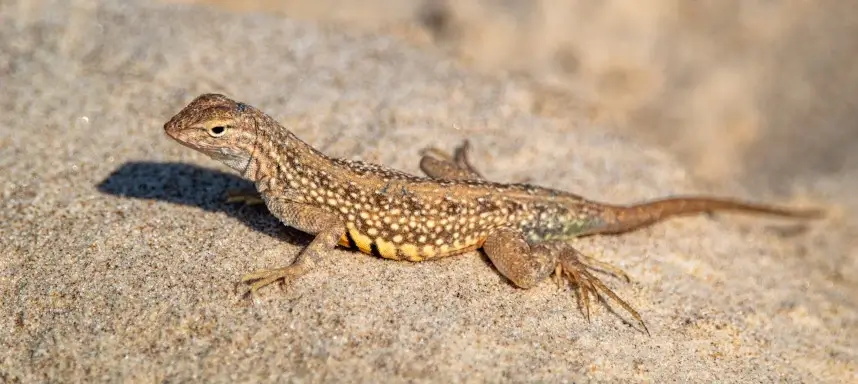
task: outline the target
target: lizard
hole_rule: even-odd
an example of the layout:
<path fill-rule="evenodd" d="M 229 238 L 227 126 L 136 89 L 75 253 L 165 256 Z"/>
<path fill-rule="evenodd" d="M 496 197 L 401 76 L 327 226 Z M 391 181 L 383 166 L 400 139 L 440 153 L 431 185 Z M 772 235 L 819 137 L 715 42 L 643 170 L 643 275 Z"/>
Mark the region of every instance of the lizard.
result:
<path fill-rule="evenodd" d="M 590 320 L 590 294 L 599 299 L 608 296 L 628 312 L 648 334 L 647 328 L 639 312 L 601 281 L 596 273 L 603 273 L 629 281 L 628 275 L 620 269 L 584 254 L 570 244 L 570 240 L 583 236 L 625 233 L 677 216 L 725 211 L 741 212 L 802 219 L 821 217 L 824 212 L 814 209 L 794 209 L 728 198 L 700 196 L 673 196 L 624 205 L 603 203 L 567 192 L 524 183 L 498 183 L 487 180 L 471 165 L 468 156 L 470 146 L 467 140 L 451 154 L 435 148 L 424 150 L 418 167 L 427 175 L 421 177 L 376 164 L 327 156 L 300 139 L 288 129 L 257 108 L 219 94 L 201 94 L 163 125 L 165 133 L 179 143 L 224 163 L 255 184 L 255 192 L 233 195 L 231 200 L 264 202 L 269 211 L 285 225 L 312 235 L 313 239 L 289 265 L 257 271 L 244 275 L 239 281 L 248 285 L 247 295 L 253 296 L 261 288 L 280 280 L 286 283 L 310 271 L 325 252 L 342 245 L 387 259 L 417 262 L 447 257 L 481 249 L 498 272 L 520 289 L 529 289 L 552 276 L 559 283 L 566 281 L 576 289 L 579 305 Z"/>

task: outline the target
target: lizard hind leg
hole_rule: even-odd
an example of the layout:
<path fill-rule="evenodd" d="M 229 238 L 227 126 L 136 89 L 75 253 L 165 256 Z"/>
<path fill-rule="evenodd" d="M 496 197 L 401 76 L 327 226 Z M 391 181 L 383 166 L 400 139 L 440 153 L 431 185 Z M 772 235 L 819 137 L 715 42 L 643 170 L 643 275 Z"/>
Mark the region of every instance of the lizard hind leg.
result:
<path fill-rule="evenodd" d="M 456 180 L 477 180 L 484 179 L 482 175 L 471 165 L 468 159 L 468 154 L 470 150 L 470 143 L 466 139 L 451 155 L 442 150 L 433 147 L 427 148 L 421 151 L 420 169 L 428 176 L 435 179 Z"/>
<path fill-rule="evenodd" d="M 540 245 L 531 246 L 521 231 L 510 228 L 498 228 L 491 232 L 483 244 L 482 248 L 497 270 L 504 276 L 517 286 L 521 288 L 530 288 L 549 277 L 558 264 L 556 251 Z"/>
<path fill-rule="evenodd" d="M 550 244 L 559 252 L 557 265 L 554 278 L 560 281 L 564 278 L 578 288 L 579 303 L 582 307 L 588 320 L 590 319 L 590 294 L 603 301 L 602 293 L 614 300 L 634 318 L 649 336 L 649 331 L 641 316 L 635 309 L 601 281 L 593 272 L 600 272 L 629 281 L 627 274 L 620 269 L 611 265 L 594 259 L 582 253 L 570 245 L 563 243 Z"/>
<path fill-rule="evenodd" d="M 498 228 L 490 233 L 483 245 L 483 249 L 497 270 L 517 286 L 523 288 L 531 288 L 554 273 L 555 281 L 559 283 L 565 280 L 577 287 L 579 304 L 589 322 L 590 316 L 589 306 L 591 294 L 600 300 L 604 294 L 618 303 L 636 319 L 647 334 L 649 332 L 639 313 L 600 280 L 593 272 L 601 272 L 629 281 L 628 276 L 620 269 L 585 255 L 565 242 L 549 242 L 531 245 L 520 231 L 512 228 Z"/>

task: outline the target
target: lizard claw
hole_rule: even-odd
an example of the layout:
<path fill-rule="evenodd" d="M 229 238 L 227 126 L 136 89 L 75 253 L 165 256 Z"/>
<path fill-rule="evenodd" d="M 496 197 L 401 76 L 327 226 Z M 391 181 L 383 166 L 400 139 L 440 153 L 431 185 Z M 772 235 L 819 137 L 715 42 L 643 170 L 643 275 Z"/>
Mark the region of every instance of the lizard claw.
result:
<path fill-rule="evenodd" d="M 598 299 L 602 299 L 600 293 L 605 294 L 616 302 L 635 318 L 646 334 L 651 335 L 639 313 L 629 304 L 608 287 L 597 277 L 593 275 L 590 271 L 599 271 L 629 281 L 628 275 L 620 269 L 605 263 L 597 261 L 590 257 L 583 254 L 575 249 L 571 249 L 572 252 L 563 254 L 559 261 L 555 277 L 565 277 L 568 281 L 576 286 L 579 293 L 579 303 L 585 312 L 585 316 L 590 322 L 590 293 Z"/>

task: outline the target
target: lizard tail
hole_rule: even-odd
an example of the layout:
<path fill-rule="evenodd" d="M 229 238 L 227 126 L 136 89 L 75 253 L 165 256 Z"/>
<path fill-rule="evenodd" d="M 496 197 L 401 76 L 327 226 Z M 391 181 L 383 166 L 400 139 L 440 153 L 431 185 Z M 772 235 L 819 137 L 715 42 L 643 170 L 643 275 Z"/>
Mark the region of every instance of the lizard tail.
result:
<path fill-rule="evenodd" d="M 824 211 L 815 209 L 793 209 L 728 199 L 701 197 L 673 197 L 644 202 L 626 206 L 611 206 L 601 212 L 601 225 L 588 231 L 587 234 L 615 234 L 633 230 L 650 225 L 668 218 L 703 213 L 730 212 L 767 215 L 800 219 L 809 219 L 820 218 L 824 216 Z"/>

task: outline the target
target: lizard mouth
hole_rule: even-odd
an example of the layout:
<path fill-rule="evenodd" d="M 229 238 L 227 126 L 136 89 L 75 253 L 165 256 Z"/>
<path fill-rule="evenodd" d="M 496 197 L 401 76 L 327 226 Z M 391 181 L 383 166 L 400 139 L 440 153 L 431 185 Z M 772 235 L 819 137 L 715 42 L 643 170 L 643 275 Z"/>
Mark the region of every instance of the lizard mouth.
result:
<path fill-rule="evenodd" d="M 195 150 L 203 150 L 203 149 L 196 146 L 191 145 L 188 141 L 182 139 L 181 135 L 177 132 L 174 132 L 168 129 L 165 129 L 165 131 L 166 135 L 175 141 L 184 146 Z"/>

